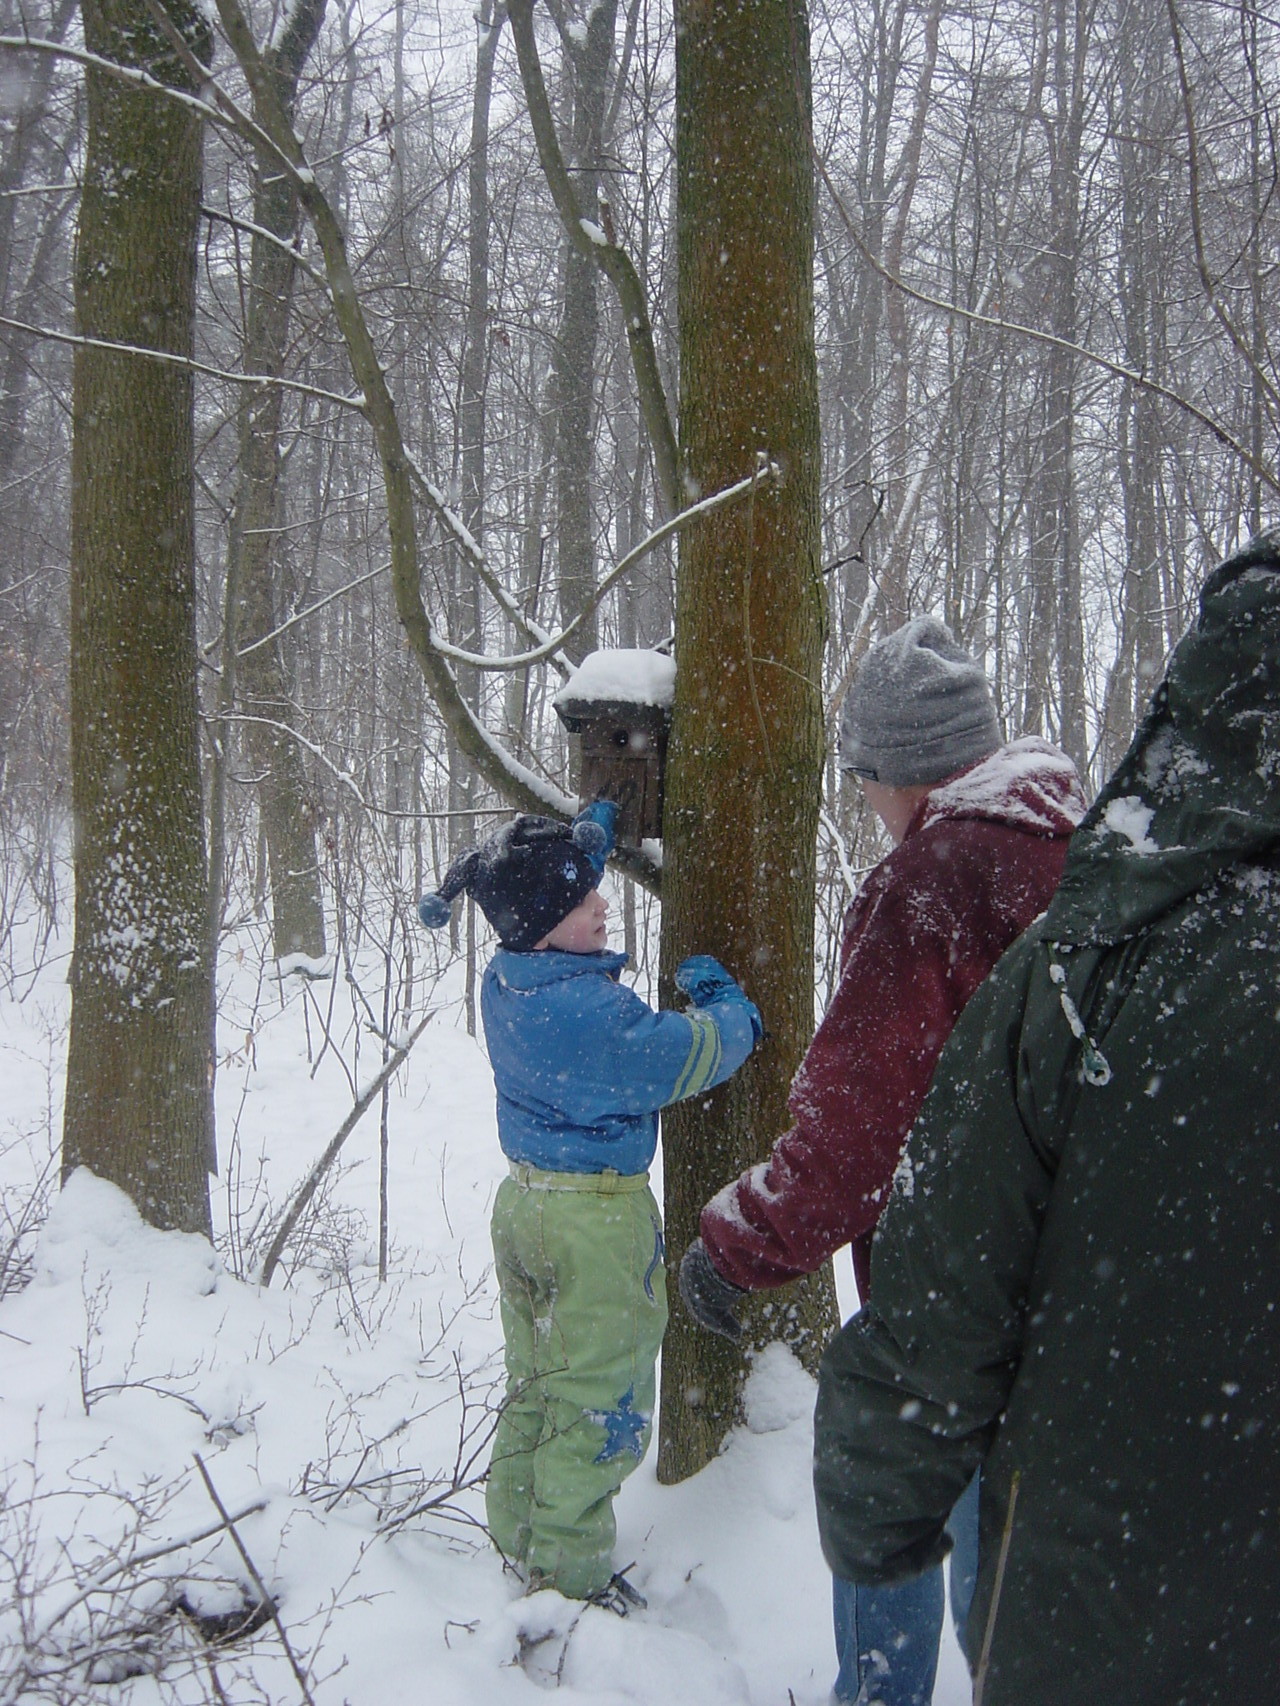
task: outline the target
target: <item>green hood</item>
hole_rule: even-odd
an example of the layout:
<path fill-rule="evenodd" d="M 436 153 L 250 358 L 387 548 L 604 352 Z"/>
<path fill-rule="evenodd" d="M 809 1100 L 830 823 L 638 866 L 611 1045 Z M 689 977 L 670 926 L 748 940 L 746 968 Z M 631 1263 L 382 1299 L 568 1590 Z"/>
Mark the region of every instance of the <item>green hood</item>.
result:
<path fill-rule="evenodd" d="M 1280 849 L 1280 528 L 1264 533 L 1213 572 L 1202 591 L 1199 617 L 1177 647 L 1164 678 L 1127 754 L 1083 820 L 1070 845 L 1061 886 L 1035 931 L 1039 939 L 1068 944 L 1113 944 L 1129 938 L 1233 864 L 1266 859 Z"/>

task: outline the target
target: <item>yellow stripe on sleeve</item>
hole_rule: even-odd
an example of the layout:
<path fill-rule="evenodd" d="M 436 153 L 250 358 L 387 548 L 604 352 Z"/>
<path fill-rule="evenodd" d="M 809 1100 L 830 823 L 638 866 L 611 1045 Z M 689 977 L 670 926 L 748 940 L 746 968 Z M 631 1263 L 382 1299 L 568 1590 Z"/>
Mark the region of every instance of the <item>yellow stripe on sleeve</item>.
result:
<path fill-rule="evenodd" d="M 723 1049 L 718 1028 L 710 1018 L 694 1010 L 685 1014 L 693 1030 L 693 1039 L 689 1055 L 678 1077 L 673 1100 L 680 1101 L 703 1090 L 714 1081 L 723 1056 Z"/>

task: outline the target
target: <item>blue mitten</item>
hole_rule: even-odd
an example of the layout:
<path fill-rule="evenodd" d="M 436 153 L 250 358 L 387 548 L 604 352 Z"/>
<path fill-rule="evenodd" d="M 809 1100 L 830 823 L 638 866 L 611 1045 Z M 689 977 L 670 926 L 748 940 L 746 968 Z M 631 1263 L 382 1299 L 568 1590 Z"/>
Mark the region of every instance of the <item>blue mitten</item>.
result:
<path fill-rule="evenodd" d="M 710 955 L 696 955 L 686 958 L 677 968 L 674 981 L 679 989 L 688 996 L 695 1006 L 703 1007 L 722 1002 L 734 1002 L 743 1008 L 751 1024 L 754 1040 L 758 1043 L 764 1032 L 763 1021 L 759 1011 L 727 969 Z"/>
<path fill-rule="evenodd" d="M 705 1006 L 730 990 L 738 990 L 739 986 L 734 978 L 720 962 L 710 955 L 693 955 L 683 960 L 677 968 L 674 979 L 677 988 L 687 995 L 696 1006 Z"/>
<path fill-rule="evenodd" d="M 608 857 L 614 846 L 617 816 L 619 811 L 618 802 L 605 798 L 598 798 L 585 807 L 572 821 L 572 834 L 574 842 L 587 856 L 596 870 L 603 874 Z"/>

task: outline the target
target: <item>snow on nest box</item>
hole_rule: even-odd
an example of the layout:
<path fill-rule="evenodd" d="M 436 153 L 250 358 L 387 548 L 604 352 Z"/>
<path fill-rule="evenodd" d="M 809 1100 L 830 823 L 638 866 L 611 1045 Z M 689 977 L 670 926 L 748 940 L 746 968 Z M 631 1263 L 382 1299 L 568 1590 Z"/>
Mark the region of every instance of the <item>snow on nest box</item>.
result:
<path fill-rule="evenodd" d="M 664 653 L 640 649 L 606 649 L 589 654 L 558 693 L 553 704 L 565 727 L 580 740 L 579 794 L 585 801 L 603 795 L 619 803 L 618 839 L 637 846 L 642 839 L 661 836 L 663 775 L 675 680 L 675 661 Z"/>

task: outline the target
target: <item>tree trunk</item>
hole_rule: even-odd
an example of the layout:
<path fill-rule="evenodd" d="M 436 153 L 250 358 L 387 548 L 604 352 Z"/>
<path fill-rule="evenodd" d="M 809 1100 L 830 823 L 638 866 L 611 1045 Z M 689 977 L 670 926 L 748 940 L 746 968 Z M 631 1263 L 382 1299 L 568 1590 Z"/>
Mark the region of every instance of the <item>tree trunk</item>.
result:
<path fill-rule="evenodd" d="M 752 1060 L 727 1086 L 664 1115 L 667 1233 L 673 1276 L 709 1195 L 768 1150 L 785 1125 L 787 1088 L 813 1030 L 813 923 L 816 831 L 823 743 L 820 673 L 823 621 L 818 532 L 819 437 L 814 346 L 808 28 L 803 0 L 751 0 L 736 8 L 685 0 L 677 12 L 677 140 L 682 452 L 690 497 L 741 479 L 762 452 L 780 462 L 786 477 L 743 505 L 723 510 L 682 535 L 676 623 L 678 670 L 664 822 L 663 987 L 669 999 L 675 965 L 690 951 L 712 952 L 734 970 L 760 1005 L 769 1035 Z M 713 1456 L 735 1417 L 746 1361 L 738 1349 L 697 1329 L 677 1301 L 664 1350 L 659 1477 L 668 1483 L 694 1472 Z M 759 1299 L 748 1312 L 751 1344 L 782 1337 L 813 1367 L 835 1321 L 830 1268 L 802 1286 Z"/>
<path fill-rule="evenodd" d="M 1167 288 L 1161 258 L 1161 214 L 1158 185 L 1150 165 L 1153 150 L 1170 142 L 1158 129 L 1162 103 L 1172 85 L 1164 17 L 1153 20 L 1142 4 L 1126 4 L 1118 16 L 1117 84 L 1121 225 L 1117 294 L 1124 334 L 1124 361 L 1135 373 L 1162 375 L 1169 364 L 1162 334 L 1160 299 Z M 1163 431 L 1156 399 L 1143 387 L 1125 381 L 1120 388 L 1118 464 L 1123 505 L 1124 551 L 1115 660 L 1107 678 L 1101 733 L 1101 772 L 1108 775 L 1124 754 L 1157 681 L 1163 652 L 1160 612 L 1158 491 Z"/>
<path fill-rule="evenodd" d="M 194 634 L 193 393 L 191 373 L 123 351 L 81 346 L 74 365 L 71 626 L 71 722 L 76 908 L 63 1158 L 64 1175 L 81 1163 L 125 1189 L 152 1223 L 208 1234 L 212 1121 L 209 1094 L 212 983 L 206 931 L 206 874 L 200 782 Z M 89 69 L 87 73 L 88 135 L 75 274 L 78 331 L 86 337 L 191 354 L 202 127 L 183 107 Z M 191 85 L 142 0 L 83 0 L 85 44 L 100 56 L 139 65 L 170 84 Z M 207 26 L 196 11 L 169 0 L 166 13 L 198 54 L 208 54 Z"/>
<path fill-rule="evenodd" d="M 490 254 L 489 136 L 495 63 L 505 15 L 487 0 L 476 11 L 477 42 L 468 167 L 467 273 L 468 285 L 460 379 L 459 444 L 463 520 L 476 543 L 483 543 L 486 493 L 486 402 L 489 368 L 489 288 Z M 458 643 L 466 649 L 483 650 L 483 618 L 479 580 L 472 565 L 456 554 L 454 611 Z M 470 898 L 462 910 L 465 927 L 465 974 L 464 1005 L 468 1034 L 476 1035 L 478 1014 L 475 915 Z M 480 778 L 452 740 L 449 744 L 450 808 L 464 812 L 476 802 Z M 476 819 L 467 813 L 451 821 L 451 849 L 454 853 L 477 838 Z M 481 700 L 478 672 L 459 667 L 459 690 L 478 714 Z"/>
<path fill-rule="evenodd" d="M 564 254 L 562 319 L 555 350 L 557 537 L 562 622 L 571 622 L 593 597 L 596 583 L 596 548 L 592 488 L 597 349 L 599 330 L 599 271 L 596 261 L 569 243 Z M 566 62 L 570 66 L 573 114 L 571 159 L 578 202 L 594 218 L 598 214 L 600 157 L 616 24 L 617 0 L 607 0 L 592 9 L 580 47 L 566 37 Z M 598 626 L 594 612 L 575 636 L 570 649 L 579 658 L 596 649 Z"/>
<path fill-rule="evenodd" d="M 1076 468 L 1078 362 L 1071 347 L 1079 341 L 1079 279 L 1081 164 L 1085 98 L 1084 75 L 1088 44 L 1088 13 L 1074 0 L 1053 0 L 1051 11 L 1054 107 L 1050 127 L 1049 197 L 1050 219 L 1048 252 L 1045 258 L 1045 321 L 1060 342 L 1051 349 L 1045 369 L 1042 463 L 1032 544 L 1036 592 L 1033 599 L 1026 732 L 1053 731 L 1083 776 L 1087 773 L 1079 509 Z M 1057 728 L 1052 730 L 1047 688 L 1056 672 L 1058 685 Z"/>
<path fill-rule="evenodd" d="M 224 706 L 237 700 L 250 719 L 243 735 L 256 774 L 259 811 L 267 848 L 271 890 L 274 950 L 278 959 L 299 952 L 318 959 L 327 951 L 316 837 L 316 804 L 309 796 L 301 749 L 290 731 L 295 717 L 280 638 L 268 639 L 279 623 L 274 582 L 280 512 L 280 446 L 284 393 L 276 384 L 244 397 L 239 418 L 239 488 L 231 524 L 227 574 Z M 256 167 L 249 289 L 244 366 L 249 373 L 277 376 L 284 372 L 296 266 L 283 244 L 293 242 L 299 226 L 299 202 L 293 184 L 271 159 Z M 300 73 L 317 37 L 325 0 L 310 0 L 293 11 L 290 25 L 267 59 L 284 104 L 292 112 Z M 213 939 L 221 922 L 222 786 L 212 800 Z M 219 753 L 230 747 L 229 733 L 219 730 Z"/>

